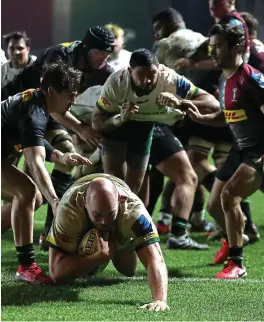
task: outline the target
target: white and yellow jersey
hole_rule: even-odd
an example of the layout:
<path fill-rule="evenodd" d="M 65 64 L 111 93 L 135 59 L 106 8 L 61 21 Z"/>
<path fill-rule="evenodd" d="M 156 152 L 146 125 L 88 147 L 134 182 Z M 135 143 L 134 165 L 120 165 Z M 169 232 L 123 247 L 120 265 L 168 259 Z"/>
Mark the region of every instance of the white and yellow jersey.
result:
<path fill-rule="evenodd" d="M 111 180 L 117 189 L 120 196 L 125 196 L 127 199 L 123 207 L 122 213 L 118 213 L 115 225 L 115 238 L 118 248 L 128 247 L 133 247 L 136 251 L 143 247 L 152 243 L 159 242 L 159 237 L 155 225 L 139 197 L 132 193 L 129 187 L 121 180 L 111 175 L 99 173 L 88 175 L 78 180 L 63 196 L 57 209 L 57 213 L 54 218 L 52 226 L 47 237 L 50 247 L 61 250 L 66 253 L 77 254 L 80 241 L 87 232 L 94 227 L 89 218 L 85 205 L 85 193 L 90 183 L 93 179 L 101 177 Z"/>
<path fill-rule="evenodd" d="M 198 89 L 186 78 L 178 74 L 173 70 L 161 64 L 159 66 L 159 76 L 157 85 L 153 91 L 147 95 L 138 97 L 133 90 L 131 84 L 131 76 L 127 67 L 110 75 L 103 87 L 100 98 L 97 103 L 97 107 L 102 111 L 109 113 L 115 114 L 119 113 L 122 105 L 126 102 L 133 103 L 139 107 L 139 111 L 132 116 L 130 120 L 139 121 L 149 121 L 162 123 L 170 125 L 183 118 L 184 114 L 182 111 L 168 107 L 160 107 L 157 103 L 157 99 L 160 94 L 164 92 L 169 92 L 180 98 L 187 99 L 191 99 L 196 96 Z"/>

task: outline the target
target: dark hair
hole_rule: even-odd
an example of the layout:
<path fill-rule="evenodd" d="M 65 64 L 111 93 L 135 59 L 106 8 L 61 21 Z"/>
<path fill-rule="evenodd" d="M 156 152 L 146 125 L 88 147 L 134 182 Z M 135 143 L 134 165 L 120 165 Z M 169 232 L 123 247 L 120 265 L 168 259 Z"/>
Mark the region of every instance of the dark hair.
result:
<path fill-rule="evenodd" d="M 58 92 L 67 91 L 71 92 L 72 91 L 77 91 L 79 90 L 82 73 L 79 71 L 72 68 L 61 62 L 55 63 L 45 66 L 43 73 L 43 77 L 41 82 L 41 86 L 40 86 L 43 91 L 47 92 L 48 88 L 52 87 Z"/>
<path fill-rule="evenodd" d="M 148 66 L 153 65 L 151 64 L 158 65 L 159 64 L 157 56 L 152 52 L 147 49 L 143 48 L 139 49 L 138 49 L 133 52 L 130 59 L 130 67 L 133 68 L 139 66 Z"/>
<path fill-rule="evenodd" d="M 24 39 L 26 45 L 28 48 L 31 44 L 31 41 L 29 37 L 27 35 L 25 31 L 23 32 L 17 31 L 13 31 L 7 34 L 3 35 L 5 42 L 7 47 L 11 39 L 17 40 Z"/>
<path fill-rule="evenodd" d="M 164 9 L 157 13 L 152 20 L 152 23 L 159 21 L 162 23 L 167 24 L 172 24 L 181 25 L 185 28 L 185 24 L 182 16 L 178 11 L 173 8 L 169 7 L 169 8 Z"/>
<path fill-rule="evenodd" d="M 230 49 L 234 47 L 235 45 L 239 45 L 239 53 L 243 53 L 245 45 L 245 31 L 243 26 L 242 25 L 240 26 L 228 24 L 215 24 L 211 29 L 209 32 L 209 37 L 210 37 L 214 35 L 220 35 L 224 37 L 227 42 Z"/>
<path fill-rule="evenodd" d="M 257 34 L 259 26 L 259 22 L 258 22 L 257 18 L 248 12 L 242 12 L 240 13 L 242 17 L 245 21 L 246 25 L 247 25 L 248 29 L 250 35 Z"/>

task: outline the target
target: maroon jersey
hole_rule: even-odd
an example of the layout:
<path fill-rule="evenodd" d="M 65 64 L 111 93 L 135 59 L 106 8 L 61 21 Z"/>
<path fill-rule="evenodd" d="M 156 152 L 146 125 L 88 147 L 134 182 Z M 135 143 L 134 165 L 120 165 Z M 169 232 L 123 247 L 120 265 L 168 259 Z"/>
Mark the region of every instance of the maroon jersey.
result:
<path fill-rule="evenodd" d="M 258 70 L 247 64 L 242 64 L 234 74 L 229 79 L 225 79 L 223 73 L 220 78 L 219 93 L 221 106 L 225 115 L 226 122 L 228 123 L 238 146 L 241 149 L 248 147 L 258 146 L 262 146 L 264 151 L 264 115 L 261 110 L 264 105 L 264 75 Z"/>
<path fill-rule="evenodd" d="M 263 73 L 264 73 L 264 45 L 260 40 L 256 39 L 252 39 L 250 43 L 250 55 L 249 64 L 255 68 L 259 70 Z"/>
<path fill-rule="evenodd" d="M 219 24 L 228 24 L 240 26 L 244 26 L 243 27 L 245 31 L 245 35 L 246 39 L 245 44 L 243 59 L 246 64 L 249 60 L 250 52 L 250 44 L 248 28 L 243 18 L 238 11 L 235 10 L 229 13 L 219 21 Z"/>

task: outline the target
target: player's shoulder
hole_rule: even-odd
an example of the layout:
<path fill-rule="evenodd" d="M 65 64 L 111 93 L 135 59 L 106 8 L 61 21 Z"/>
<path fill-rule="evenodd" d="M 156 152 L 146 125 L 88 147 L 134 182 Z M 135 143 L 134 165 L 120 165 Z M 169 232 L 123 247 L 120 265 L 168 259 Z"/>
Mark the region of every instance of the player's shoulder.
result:
<path fill-rule="evenodd" d="M 130 82 L 130 75 L 129 71 L 127 67 L 126 67 L 114 72 L 110 75 L 108 79 L 108 83 L 112 84 L 120 88 L 125 88 Z"/>
<path fill-rule="evenodd" d="M 247 81 L 247 83 L 254 84 L 254 83 L 263 88 L 264 88 L 264 74 L 260 71 L 252 66 L 248 64 L 243 64 L 241 69 L 241 73 L 240 78 L 242 81 L 244 77 Z"/>
<path fill-rule="evenodd" d="M 159 64 L 159 74 L 160 80 L 166 83 L 173 83 L 177 80 L 180 75 L 174 70 L 162 64 Z"/>
<path fill-rule="evenodd" d="M 66 61 L 70 54 L 71 55 L 79 45 L 82 42 L 80 41 L 75 41 L 71 42 L 58 44 L 54 46 L 47 48 L 39 57 L 40 60 L 42 56 L 43 57 L 45 62 L 50 63 L 48 62 L 53 62 L 58 60 L 61 59 Z"/>

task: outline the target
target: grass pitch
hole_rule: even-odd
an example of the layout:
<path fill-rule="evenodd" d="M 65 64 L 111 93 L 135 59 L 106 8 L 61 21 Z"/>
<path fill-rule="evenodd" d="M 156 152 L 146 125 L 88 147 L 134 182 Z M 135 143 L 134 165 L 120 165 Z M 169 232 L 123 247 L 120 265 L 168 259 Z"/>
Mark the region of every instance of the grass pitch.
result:
<path fill-rule="evenodd" d="M 209 242 L 210 249 L 206 251 L 170 251 L 166 249 L 166 238 L 162 238 L 162 247 L 169 274 L 169 285 L 168 300 L 171 310 L 164 312 L 152 312 L 137 310 L 136 307 L 151 301 L 151 294 L 146 277 L 146 272 L 140 264 L 135 278 L 123 278 L 110 264 L 103 273 L 95 277 L 77 280 L 72 285 L 64 286 L 49 286 L 27 285 L 15 282 L 14 277 L 17 266 L 16 254 L 11 231 L 2 236 L 2 320 L 9 321 L 92 321 L 176 321 L 256 321 L 264 320 L 264 195 L 258 192 L 250 198 L 253 217 L 260 230 L 261 240 L 253 245 L 246 247 L 244 253 L 244 262 L 248 271 L 248 277 L 242 280 L 234 281 L 220 281 L 213 279 L 214 274 L 218 273 L 223 266 L 212 265 L 212 258 L 220 246 L 220 242 Z M 35 216 L 35 230 L 34 234 L 36 242 L 44 225 L 46 207 L 42 206 Z M 39 247 L 35 245 L 37 261 L 44 271 L 48 272 L 48 254 L 39 251 Z M 198 242 L 206 242 L 206 237 L 202 233 L 192 235 Z"/>

